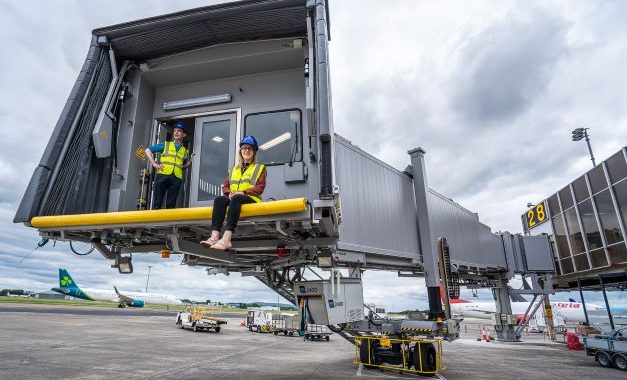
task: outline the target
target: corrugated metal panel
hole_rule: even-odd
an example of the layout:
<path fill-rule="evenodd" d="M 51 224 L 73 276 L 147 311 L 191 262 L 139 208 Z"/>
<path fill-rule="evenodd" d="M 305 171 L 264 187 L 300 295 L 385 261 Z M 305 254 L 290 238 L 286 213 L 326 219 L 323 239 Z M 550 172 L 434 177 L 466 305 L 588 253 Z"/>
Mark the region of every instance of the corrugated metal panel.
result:
<path fill-rule="evenodd" d="M 92 133 L 100 111 L 105 101 L 106 96 L 112 77 L 111 65 L 107 54 L 102 50 L 94 74 L 94 82 L 90 92 L 86 94 L 86 104 L 81 114 L 77 115 L 77 126 L 72 135 L 67 137 L 70 141 L 69 147 L 58 168 L 58 174 L 54 182 L 48 184 L 49 190 L 49 196 L 43 199 L 38 215 L 57 215 L 99 212 L 103 212 L 107 210 L 109 188 L 112 166 L 112 157 L 98 159 L 93 148 Z"/>
<path fill-rule="evenodd" d="M 456 264 L 486 268 L 506 268 L 506 263 L 500 237 L 492 233 L 489 228 L 480 222 L 477 215 L 468 210 L 451 200 L 430 189 L 428 199 L 429 215 L 431 223 L 432 236 L 433 242 L 439 237 L 445 237 L 448 243 L 452 262 Z"/>
<path fill-rule="evenodd" d="M 217 44 L 233 42 L 306 35 L 306 0 L 266 0 L 264 1 L 246 1 L 215 5 L 131 22 L 93 30 L 94 35 L 104 35 L 108 36 L 119 58 L 140 61 Z"/>
<path fill-rule="evenodd" d="M 69 150 L 83 149 L 91 140 L 80 146 L 74 141 L 75 135 L 70 135 L 73 123 L 78 122 L 77 118 L 81 119 L 81 125 L 88 128 L 94 124 L 88 125 L 82 121 L 87 121 L 86 112 L 81 112 L 81 103 L 85 97 L 97 102 L 94 95 L 96 91 L 89 88 L 93 77 L 104 86 L 105 90 L 108 86 L 111 75 L 108 57 L 93 37 L 86 59 L 54 129 L 47 146 L 26 190 L 13 222 L 26 222 L 36 215 L 68 212 L 69 206 L 80 212 L 91 212 L 102 210 L 106 205 L 106 195 L 108 188 L 104 185 L 98 195 L 94 196 L 94 189 L 101 189 L 92 182 L 102 178 L 110 178 L 110 159 L 91 160 L 87 157 L 70 153 L 62 156 L 67 139 L 73 141 Z M 66 187 L 61 195 L 68 201 L 56 204 L 42 205 L 44 194 L 50 185 L 57 163 L 61 160 L 73 163 L 79 162 L 84 164 L 80 172 L 76 177 L 80 178 L 69 191 Z M 89 186 L 79 185 L 90 181 Z M 91 128 L 86 132 L 90 136 Z M 63 166 L 58 170 L 63 170 Z"/>
<path fill-rule="evenodd" d="M 395 257 L 417 258 L 419 250 L 415 212 L 412 180 L 406 175 L 359 149 L 343 138 L 336 135 L 335 152 L 336 180 L 340 190 L 342 213 L 342 222 L 340 226 L 340 240 L 337 247 L 343 250 L 387 255 Z"/>
<path fill-rule="evenodd" d="M 340 225 L 340 240 L 337 246 L 343 250 L 390 255 L 388 256 L 419 258 L 419 247 L 416 221 L 413 182 L 409 176 L 366 153 L 343 138 L 336 135 L 335 153 L 336 157 L 336 180 L 340 190 L 343 221 Z M 506 264 L 501 237 L 491 233 L 490 228 L 480 222 L 477 215 L 449 199 L 430 189 L 428 195 L 428 209 L 434 246 L 438 237 L 445 237 L 449 244 L 452 262 L 472 267 L 491 268 L 505 268 Z"/>

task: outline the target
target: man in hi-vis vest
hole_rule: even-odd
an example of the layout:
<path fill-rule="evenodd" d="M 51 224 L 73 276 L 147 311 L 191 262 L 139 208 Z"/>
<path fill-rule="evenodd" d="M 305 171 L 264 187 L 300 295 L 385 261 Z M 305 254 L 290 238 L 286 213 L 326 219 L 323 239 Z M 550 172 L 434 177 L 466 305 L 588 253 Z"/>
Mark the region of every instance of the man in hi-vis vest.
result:
<path fill-rule="evenodd" d="M 154 196 L 152 209 L 160 209 L 162 205 L 164 197 L 167 191 L 166 208 L 175 208 L 176 202 L 183 178 L 184 169 L 191 165 L 192 160 L 189 159 L 189 152 L 183 145 L 183 141 L 186 136 L 186 124 L 182 121 L 175 122 L 172 135 L 175 141 L 167 141 L 155 144 L 149 147 L 145 150 L 146 156 L 157 173 L 154 182 Z M 159 164 L 154 159 L 154 153 L 161 153 Z"/>

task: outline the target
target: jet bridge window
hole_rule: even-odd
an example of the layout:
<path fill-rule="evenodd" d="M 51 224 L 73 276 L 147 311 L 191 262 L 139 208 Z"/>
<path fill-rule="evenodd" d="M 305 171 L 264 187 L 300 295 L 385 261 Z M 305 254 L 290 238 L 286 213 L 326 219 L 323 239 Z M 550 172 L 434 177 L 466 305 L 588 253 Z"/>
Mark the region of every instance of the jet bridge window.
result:
<path fill-rule="evenodd" d="M 302 143 L 301 114 L 301 110 L 290 110 L 267 112 L 247 115 L 245 119 L 245 135 L 251 135 L 255 137 L 259 145 L 259 150 L 257 156 L 257 161 L 268 165 L 302 161 Z"/>

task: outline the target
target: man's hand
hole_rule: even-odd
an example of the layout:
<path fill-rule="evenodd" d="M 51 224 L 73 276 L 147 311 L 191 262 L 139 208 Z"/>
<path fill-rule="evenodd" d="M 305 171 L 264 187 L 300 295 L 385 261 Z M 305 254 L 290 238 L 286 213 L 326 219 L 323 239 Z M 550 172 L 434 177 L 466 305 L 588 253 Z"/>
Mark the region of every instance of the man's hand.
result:
<path fill-rule="evenodd" d="M 187 161 L 184 166 L 184 168 L 187 168 L 192 165 L 193 159 L 195 155 L 195 153 L 192 153 L 190 157 Z"/>
<path fill-rule="evenodd" d="M 151 163 L 154 168 L 158 171 L 162 170 L 163 168 L 163 164 L 158 163 L 154 161 Z"/>

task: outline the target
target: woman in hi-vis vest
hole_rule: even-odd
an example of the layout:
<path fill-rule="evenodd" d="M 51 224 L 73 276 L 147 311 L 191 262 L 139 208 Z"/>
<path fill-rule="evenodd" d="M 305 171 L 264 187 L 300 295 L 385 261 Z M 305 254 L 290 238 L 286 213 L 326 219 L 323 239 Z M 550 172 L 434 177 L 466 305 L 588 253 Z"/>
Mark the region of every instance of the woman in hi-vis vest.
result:
<path fill-rule="evenodd" d="M 212 216 L 212 233 L 209 239 L 199 242 L 203 246 L 219 250 L 225 250 L 231 248 L 231 239 L 240 216 L 241 204 L 260 202 L 266 183 L 266 170 L 265 165 L 256 163 L 256 157 L 258 146 L 256 139 L 252 136 L 245 136 L 239 144 L 240 148 L 236 166 L 230 170 L 230 175 L 226 178 L 223 188 L 223 196 L 218 196 L 214 201 Z M 226 215 L 226 230 L 220 240 L 220 233 Z"/>

